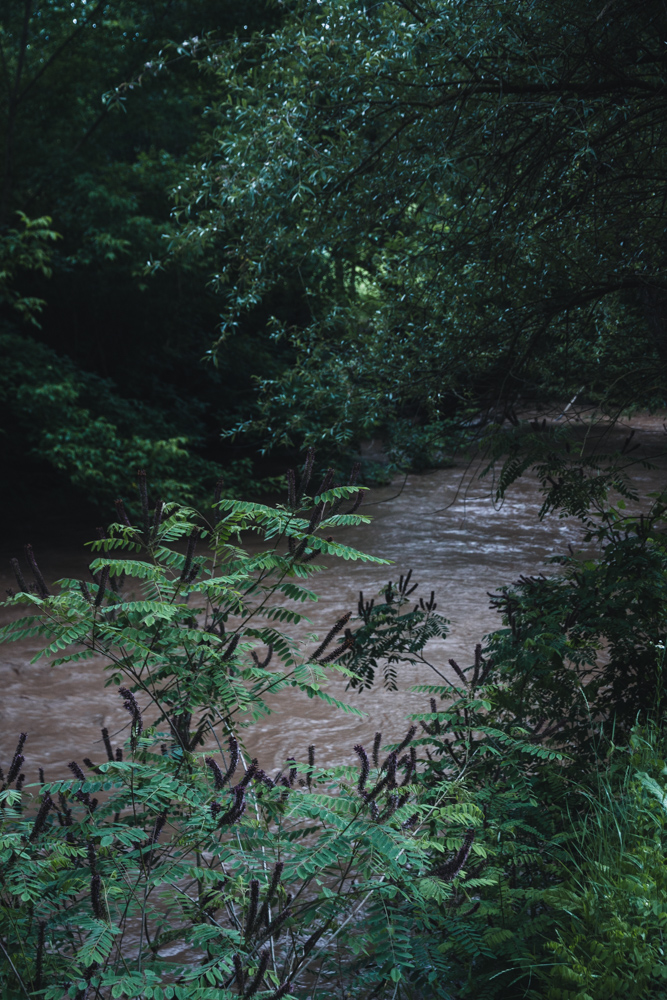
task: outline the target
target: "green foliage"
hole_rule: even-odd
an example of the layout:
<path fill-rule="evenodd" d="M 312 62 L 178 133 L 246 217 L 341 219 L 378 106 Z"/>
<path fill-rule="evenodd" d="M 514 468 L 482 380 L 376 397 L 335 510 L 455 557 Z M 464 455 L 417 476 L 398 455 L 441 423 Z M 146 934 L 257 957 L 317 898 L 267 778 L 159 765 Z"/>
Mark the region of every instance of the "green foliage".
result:
<path fill-rule="evenodd" d="M 52 595 L 33 562 L 34 585 L 21 574 L 0 642 L 38 637 L 55 670 L 101 658 L 130 715 L 122 748 L 102 734 L 108 760 L 71 762 L 72 778 L 25 784 L 23 739 L 0 781 L 0 965 L 4 997 L 206 999 L 266 997 L 600 1000 L 615 995 L 664 997 L 664 671 L 667 562 L 662 495 L 638 518 L 623 506 L 636 500 L 621 459 L 583 453 L 562 430 L 518 421 L 514 404 L 584 396 L 603 403 L 664 403 L 667 350 L 664 243 L 664 9 L 660 4 L 492 2 L 353 5 L 343 0 L 244 10 L 221 3 L 10 3 L 0 26 L 4 128 L 0 207 L 1 403 L 6 459 L 30 454 L 99 504 L 139 491 L 91 548 L 93 583 L 62 579 Z M 409 574 L 335 623 L 322 641 L 304 634 L 311 578 L 324 558 L 371 559 L 337 540 L 341 527 L 360 523 L 357 486 L 336 486 L 332 471 L 312 490 L 312 455 L 284 505 L 234 500 L 239 482 L 253 475 L 247 458 L 228 463 L 212 514 L 194 510 L 217 480 L 216 446 L 222 425 L 264 447 L 320 441 L 343 468 L 364 436 L 382 437 L 392 469 L 434 465 L 489 423 L 489 459 L 504 457 L 497 496 L 530 468 L 537 472 L 547 513 L 579 517 L 600 555 L 560 557 L 558 576 L 521 580 L 495 597 L 505 622 L 449 680 L 427 647 L 449 629 L 434 600 L 416 599 Z M 357 715 L 326 690 L 332 672 L 356 688 L 396 685 L 401 663 L 429 664 L 443 683 L 418 689 L 431 702 L 401 743 L 355 747 L 359 766 L 326 769 L 290 759 L 273 778 L 247 757 L 244 733 L 271 711 L 273 693 L 290 688 Z M 222 311 L 222 335 L 204 375 L 198 366 Z M 7 325 L 17 313 L 44 331 L 22 338 Z"/>
<path fill-rule="evenodd" d="M 475 815 L 475 857 L 457 897 L 442 903 L 436 931 L 442 939 L 438 950 L 449 962 L 457 997 L 525 998 L 544 937 L 552 933 L 553 921 L 547 899 L 549 890 L 563 881 L 564 846 L 572 835 L 572 823 L 567 811 L 575 761 L 563 756 L 546 735 L 515 726 L 509 712 L 497 709 L 493 703 L 492 665 L 477 646 L 474 665 L 464 670 L 452 661 L 459 684 L 454 688 L 452 684 L 419 686 L 416 690 L 430 696 L 431 711 L 412 716 L 423 731 L 418 742 L 426 754 L 424 782 L 430 785 L 434 797 L 454 779 L 459 785 L 457 808 Z"/>
<path fill-rule="evenodd" d="M 664 737 L 653 731 L 635 731 L 627 753 L 616 751 L 599 775 L 597 787 L 579 790 L 585 800 L 586 814 L 569 843 L 565 882 L 544 894 L 555 923 L 542 953 L 545 962 L 536 964 L 535 975 L 542 986 L 529 995 L 550 1000 L 599 1000 L 619 994 L 633 999 L 666 996 L 667 965 L 664 950 L 666 881 L 665 840 L 666 835 Z"/>
<path fill-rule="evenodd" d="M 477 647 L 474 665 L 464 669 L 450 659 L 459 684 L 417 688 L 431 697 L 431 711 L 414 717 L 422 728 L 428 763 L 423 779 L 434 787 L 455 777 L 484 818 L 475 840 L 486 861 L 471 871 L 465 887 L 469 909 L 444 908 L 438 924 L 461 996 L 531 997 L 552 1000 L 598 1000 L 611 995 L 664 997 L 664 757 L 664 664 L 665 608 L 664 497 L 656 496 L 648 512 L 630 517 L 621 498 L 618 508 L 603 502 L 612 473 L 589 496 L 584 518 L 589 538 L 605 543 L 598 559 L 560 558 L 561 573 L 555 577 L 523 578 L 495 599 L 507 625 Z M 545 484 L 546 501 L 568 509 L 568 480 Z M 578 475 L 571 480 L 577 505 L 587 493 Z M 637 719 L 647 721 L 648 729 L 637 729 Z"/>
<path fill-rule="evenodd" d="M 145 473 L 139 476 L 139 513 L 130 520 L 121 504 L 117 521 L 91 546 L 93 583 L 65 579 L 50 593 L 30 550 L 31 586 L 17 564 L 18 591 L 7 604 L 28 613 L 1 628 L 0 642 L 39 637 L 55 669 L 101 656 L 130 716 L 122 748 L 102 732 L 107 760 L 71 762 L 72 778 L 25 783 L 23 736 L 0 790 L 0 958 L 8 999 L 33 993 L 45 997 L 223 998 L 232 996 L 390 998 L 597 1000 L 614 993 L 661 998 L 663 992 L 665 773 L 660 687 L 625 688 L 658 722 L 635 729 L 610 676 L 597 692 L 595 733 L 582 714 L 573 683 L 585 660 L 558 661 L 555 634 L 531 633 L 559 616 L 567 589 L 576 587 L 587 629 L 604 635 L 617 676 L 659 619 L 662 579 L 659 502 L 650 518 L 624 519 L 607 510 L 604 559 L 551 580 L 523 581 L 505 630 L 492 634 L 466 669 L 449 660 L 457 683 L 445 679 L 427 647 L 448 634 L 433 597 L 417 600 L 410 573 L 384 589 L 378 604 L 360 598 L 357 618 L 344 614 L 322 640 L 303 634 L 304 608 L 317 597 L 308 584 L 323 556 L 380 561 L 336 541 L 339 528 L 368 520 L 355 513 L 360 488 L 335 485 L 330 469 L 317 489 L 310 486 L 314 457 L 309 453 L 300 481 L 289 472 L 287 504 L 274 506 L 221 498 L 210 514 L 148 498 Z M 314 745 L 304 762 L 290 758 L 273 777 L 247 756 L 244 733 L 271 710 L 272 693 L 291 687 L 345 711 L 359 711 L 334 699 L 325 688 L 332 670 L 355 687 L 370 686 L 379 675 L 392 687 L 398 663 L 416 661 L 432 665 L 444 683 L 417 688 L 430 702 L 399 744 L 356 745 L 357 767 L 318 768 Z M 648 593 L 631 603 L 641 576 Z M 581 649 L 596 645 L 584 628 Z M 260 544 L 242 545 L 251 533 Z"/>
<path fill-rule="evenodd" d="M 248 781 L 243 815 L 225 820 L 235 796 L 215 789 L 212 772 L 198 753 L 184 752 L 169 731 L 152 730 L 125 747 L 124 760 L 94 765 L 89 779 L 26 786 L 12 804 L 4 803 L 2 853 L 3 876 L 2 911 L 5 980 L 19 996 L 20 979 L 49 1000 L 88 989 L 95 995 L 159 998 L 170 995 L 206 998 L 237 996 L 261 967 L 259 996 L 275 996 L 282 981 L 292 996 L 316 969 L 324 983 L 335 975 L 340 952 L 364 954 L 366 996 L 375 986 L 401 979 L 403 965 L 413 970 L 414 927 L 406 921 L 406 901 L 428 921 L 429 896 L 419 890 L 433 855 L 427 836 L 400 827 L 415 800 L 384 822 L 371 820 L 349 769 L 327 770 L 293 766 L 303 779 L 272 780 L 246 771 L 235 788 Z M 37 834 L 33 808 L 53 803 Z M 354 917 L 368 907 L 371 925 L 361 934 Z M 440 822 L 440 832 L 456 836 L 457 821 Z M 433 879 L 444 897 L 453 891 L 452 885 Z M 35 802 L 29 818 L 23 811 Z"/>
<path fill-rule="evenodd" d="M 146 264 L 160 256 L 170 227 L 170 189 L 176 187 L 205 126 L 201 115 L 210 98 L 208 82 L 192 66 L 193 38 L 214 32 L 217 38 L 272 22 L 278 13 L 258 2 L 249 11 L 223 0 L 162 0 L 148 5 L 131 0 L 64 3 L 54 0 L 31 6 L 20 0 L 5 0 L 0 21 L 0 334 L 10 336 L 18 316 L 35 326 L 23 347 L 22 365 L 48 386 L 65 380 L 44 375 L 41 352 L 34 340 L 58 355 L 50 363 L 67 369 L 70 386 L 62 400 L 37 400 L 33 408 L 14 403 L 0 414 L 1 460 L 32 482 L 50 481 L 66 498 L 88 496 L 102 503 L 134 492 L 120 454 L 126 449 L 129 465 L 150 468 L 172 496 L 201 499 L 217 479 L 212 462 L 231 464 L 229 486 L 246 490 L 257 479 L 247 450 L 220 448 L 220 428 L 246 409 L 254 372 L 272 373 L 282 357 L 251 331 L 216 371 L 200 363 L 214 336 L 220 307 L 207 288 L 208 266 L 183 258 L 177 271 L 146 279 Z M 38 490 L 27 489 L 18 507 L 39 508 Z M 58 467 L 59 477 L 50 476 L 48 465 Z"/>
<path fill-rule="evenodd" d="M 549 746 L 548 734 L 508 725 L 508 711 L 496 713 L 475 683 L 489 666 L 478 657 L 456 699 L 447 688 L 423 688 L 448 702 L 439 709 L 433 697 L 431 712 L 416 716 L 426 735 L 419 742 L 430 750 L 423 780 L 437 790 L 457 775 L 463 800 L 482 815 L 474 839 L 479 852 L 457 899 L 451 898 L 441 907 L 437 927 L 443 941 L 438 950 L 447 957 L 459 997 L 529 998 L 536 1000 L 600 1000 L 606 996 L 664 997 L 665 792 L 664 729 L 633 730 L 626 749 L 599 735 L 592 769 L 582 757 L 565 758 Z M 497 726 L 488 726 L 489 713 L 498 719 Z"/>
<path fill-rule="evenodd" d="M 9 333 L 0 335 L 3 364 L 0 374 L 0 405 L 5 427 L 5 445 L 10 461 L 19 449 L 29 448 L 27 458 L 49 464 L 93 503 L 106 508 L 116 497 L 133 497 L 136 492 L 136 469 L 146 469 L 158 493 L 167 500 L 179 495 L 191 502 L 209 497 L 220 474 L 219 466 L 196 453 L 197 438 L 179 434 L 176 426 L 168 422 L 163 411 L 120 396 L 114 384 L 77 368 L 72 362 L 27 336 Z M 276 480 L 254 483 L 252 464 L 249 458 L 227 462 L 224 474 L 224 488 L 226 496 L 252 484 L 257 491 L 275 488 Z"/>
<path fill-rule="evenodd" d="M 428 603 L 421 597 L 412 609 L 408 609 L 409 599 L 417 588 L 417 583 L 411 585 L 412 571 L 408 571 L 395 585 L 390 581 L 382 594 L 383 600 L 376 604 L 375 599 L 365 600 L 362 592 L 359 596 L 357 621 L 360 627 L 350 631 L 350 647 L 340 660 L 351 672 L 350 687 L 362 689 L 373 686 L 377 671 L 381 669 L 384 686 L 389 689 L 396 689 L 397 665 L 401 663 L 422 663 L 434 667 L 424 656 L 425 647 L 434 638 L 444 639 L 448 633 L 448 621 L 436 612 L 437 605 L 432 594 Z"/>
<path fill-rule="evenodd" d="M 7 603 L 30 612 L 2 627 L 2 642 L 41 635 L 57 669 L 91 652 L 106 661 L 110 684 L 129 683 L 118 690 L 131 717 L 123 748 L 114 748 L 103 730 L 107 762 L 72 762 L 73 779 L 24 784 L 22 736 L 0 793 L 2 892 L 0 899 L 3 974 L 12 998 L 29 990 L 48 999 L 86 995 L 147 998 L 299 995 L 316 974 L 323 996 L 332 996 L 354 971 L 353 996 L 368 997 L 407 981 L 409 990 L 447 997 L 446 966 L 432 933 L 437 914 L 465 879 L 461 838 L 479 819 L 479 809 L 460 800 L 457 782 L 441 783 L 436 797 L 418 778 L 414 751 L 399 758 L 395 750 L 361 776 L 356 768 L 318 769 L 312 747 L 307 765 L 291 761 L 272 779 L 243 754 L 242 731 L 270 710 L 269 694 L 289 686 L 343 707 L 323 691 L 330 670 L 346 671 L 327 650 L 340 626 L 311 653 L 285 630 L 305 620 L 296 607 L 315 598 L 304 581 L 317 570 L 312 557 L 328 551 L 348 559 L 378 560 L 329 539 L 340 523 L 362 523 L 366 518 L 341 511 L 358 488 L 323 485 L 309 500 L 307 471 L 285 507 L 221 500 L 210 519 L 178 504 L 149 504 L 144 478 L 140 485 L 142 516 L 137 526 L 118 522 L 92 545 L 94 584 L 62 579 L 52 595 L 33 561 L 35 584 L 29 587 L 18 570 L 19 592 Z M 237 540 L 252 531 L 270 547 L 248 553 Z M 454 865 L 439 875 L 438 859 L 454 849 Z M 197 746 L 212 739 L 214 757 L 203 757 Z M 239 760 L 245 775 L 231 787 Z M 206 554 L 195 553 L 195 541 L 206 546 Z M 412 729 L 399 749 L 414 738 Z"/>
<path fill-rule="evenodd" d="M 548 424 L 546 420 L 517 420 L 509 427 L 494 423 L 486 424 L 478 440 L 489 463 L 480 475 L 485 476 L 503 459 L 495 486 L 496 500 L 503 500 L 512 486 L 526 471 L 531 470 L 538 480 L 543 497 L 543 503 L 538 515 L 540 519 L 555 512 L 561 517 L 572 517 L 581 520 L 590 537 L 606 540 L 607 521 L 617 521 L 627 502 L 636 502 L 639 498 L 630 478 L 639 468 L 651 468 L 650 463 L 630 457 L 640 445 L 632 444 L 634 430 L 630 432 L 619 449 L 607 453 L 583 439 L 578 441 L 574 429 L 558 422 Z M 617 498 L 615 508 L 609 499 L 615 494 Z"/>
<path fill-rule="evenodd" d="M 553 558 L 561 568 L 559 575 L 520 579 L 513 587 L 505 588 L 493 599 L 507 626 L 490 635 L 486 648 L 498 686 L 497 704 L 514 716 L 517 724 L 531 728 L 548 721 L 551 732 L 559 731 L 559 741 L 572 741 L 581 753 L 585 744 L 590 745 L 592 720 L 608 720 L 615 725 L 619 739 L 626 737 L 638 718 L 662 719 L 665 709 L 664 682 L 664 652 L 667 629 L 667 556 L 664 531 L 665 497 L 658 495 L 645 515 L 629 517 L 623 508 L 607 507 L 599 518 L 592 515 L 587 519 L 589 543 L 594 537 L 605 544 L 598 559 L 576 554 Z"/>
<path fill-rule="evenodd" d="M 10 228 L 0 233 L 0 306 L 8 304 L 24 319 L 39 327 L 36 316 L 43 308 L 44 302 L 37 298 L 20 294 L 16 287 L 18 275 L 26 271 L 36 271 L 48 278 L 51 274 L 52 249 L 50 245 L 58 239 L 58 235 L 50 228 L 51 220 L 48 216 L 36 219 L 29 219 L 23 212 L 18 212 L 21 229 Z"/>
<path fill-rule="evenodd" d="M 451 456 L 467 443 L 468 434 L 461 429 L 459 420 L 438 420 L 430 423 L 422 424 L 413 419 L 399 418 L 388 421 L 386 427 L 388 459 L 393 468 L 401 470 L 408 468 L 418 472 L 440 467 L 445 467 L 451 463 Z"/>
<path fill-rule="evenodd" d="M 140 484 L 139 527 L 131 526 L 122 503 L 119 507 L 121 522 L 111 525 L 104 538 L 92 543 L 94 584 L 91 588 L 77 581 L 62 580 L 58 595 L 47 595 L 38 580 L 35 593 L 18 592 L 11 602 L 31 606 L 31 616 L 6 624 L 0 634 L 5 641 L 14 641 L 29 633 L 49 638 L 44 653 L 52 656 L 72 644 L 105 657 L 111 683 L 127 681 L 161 707 L 158 722 L 203 711 L 195 729 L 228 725 L 232 716 L 249 710 L 256 718 L 269 710 L 262 696 L 292 684 L 316 697 L 324 678 L 323 668 L 298 651 L 297 644 L 279 629 L 283 622 L 293 626 L 307 620 L 298 606 L 315 597 L 302 583 L 319 568 L 313 561 L 318 554 L 383 562 L 329 539 L 326 532 L 340 524 L 341 515 L 326 516 L 327 506 L 341 504 L 359 489 L 344 486 L 321 493 L 308 505 L 274 509 L 260 504 L 220 499 L 212 519 L 202 521 L 193 509 L 161 500 L 152 501 L 149 513 L 145 472 L 138 475 Z M 272 547 L 250 554 L 238 544 L 242 532 L 255 532 Z M 259 644 L 269 649 L 275 666 L 271 671 L 258 667 L 250 653 Z M 367 518 L 351 513 L 343 520 L 362 524 Z M 206 544 L 207 555 L 195 555 L 195 544 Z M 173 545 L 187 538 L 184 554 Z"/>
<path fill-rule="evenodd" d="M 298 282 L 311 308 L 300 321 L 275 313 L 270 330 L 277 341 L 292 345 L 296 366 L 262 380 L 261 408 L 254 425 L 275 443 L 298 440 L 331 442 L 342 448 L 398 418 L 429 424 L 472 407 L 503 420 L 517 400 L 570 399 L 577 391 L 597 401 L 652 404 L 665 399 L 665 272 L 657 165 L 665 158 L 663 38 L 666 12 L 657 1 L 637 7 L 625 0 L 545 4 L 468 2 L 387 3 L 360 8 L 346 0 L 294 4 L 279 30 L 242 38 L 205 56 L 226 87 L 208 114 L 215 127 L 203 144 L 203 154 L 174 194 L 181 227 L 173 250 L 213 260 L 215 284 L 227 301 L 219 350 L 224 354 L 245 322 L 284 283 Z"/>

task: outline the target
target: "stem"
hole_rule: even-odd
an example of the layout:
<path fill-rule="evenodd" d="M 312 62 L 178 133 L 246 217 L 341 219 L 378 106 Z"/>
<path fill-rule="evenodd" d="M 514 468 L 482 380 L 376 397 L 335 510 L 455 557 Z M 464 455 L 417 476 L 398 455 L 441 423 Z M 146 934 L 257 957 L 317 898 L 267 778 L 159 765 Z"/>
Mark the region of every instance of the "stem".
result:
<path fill-rule="evenodd" d="M 0 946 L 8 962 L 12 969 L 21 988 L 25 994 L 30 1000 L 30 994 L 26 988 L 7 951 L 1 940 L 0 942 Z"/>

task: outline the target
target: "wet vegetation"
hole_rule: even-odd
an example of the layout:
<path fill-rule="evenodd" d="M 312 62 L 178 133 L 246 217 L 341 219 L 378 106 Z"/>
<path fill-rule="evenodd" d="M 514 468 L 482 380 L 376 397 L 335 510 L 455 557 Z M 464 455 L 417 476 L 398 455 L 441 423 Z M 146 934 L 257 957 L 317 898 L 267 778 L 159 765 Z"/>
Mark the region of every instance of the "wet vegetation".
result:
<path fill-rule="evenodd" d="M 31 545 L 15 558 L 0 642 L 38 638 L 53 667 L 105 671 L 109 699 L 123 703 L 128 724 L 79 752 L 66 775 L 44 774 L 23 731 L 0 772 L 0 982 L 2 997 L 307 1000 L 596 1000 L 667 997 L 666 558 L 664 491 L 642 497 L 633 484 L 633 436 L 604 455 L 556 419 L 575 398 L 601 419 L 665 406 L 667 345 L 664 136 L 667 11 L 662 2 L 439 2 L 230 4 L 7 0 L 0 15 L 0 90 L 3 120 L 0 201 L 0 449 L 9 487 L 3 493 L 5 533 L 13 543 L 20 522 L 99 524 L 87 579 L 46 580 Z M 522 475 L 535 476 L 543 499 L 540 517 L 575 518 L 587 549 L 560 553 L 546 573 L 491 593 L 501 626 L 480 639 L 467 664 L 437 659 L 450 627 L 435 594 L 419 593 L 409 567 L 387 567 L 387 585 L 332 621 L 327 634 L 303 638 L 318 569 L 337 560 L 384 562 L 348 545 L 345 530 L 368 521 L 360 501 L 368 483 L 450 462 L 476 451 L 502 500 Z M 432 668 L 420 713 L 352 748 L 356 765 L 320 766 L 316 728 L 309 748 L 270 774 L 246 747 L 280 691 L 294 689 L 338 712 L 355 712 L 358 689 L 397 688 L 406 664 Z M 364 441 L 381 441 L 381 465 Z"/>
<path fill-rule="evenodd" d="M 524 579 L 494 596 L 505 625 L 478 645 L 470 666 L 434 664 L 433 684 L 419 686 L 425 710 L 406 719 L 406 733 L 376 734 L 372 744 L 354 746 L 358 766 L 318 767 L 316 730 L 306 759 L 289 759 L 272 775 L 244 749 L 249 731 L 271 711 L 272 695 L 291 686 L 341 711 L 354 712 L 354 688 L 394 685 L 403 664 L 430 661 L 429 643 L 449 632 L 434 596 L 419 596 L 408 572 L 332 624 L 327 635 L 304 643 L 298 630 L 315 595 L 309 583 L 322 558 L 379 561 L 335 539 L 345 527 L 368 520 L 358 509 L 362 488 L 335 484 L 333 470 L 315 487 L 312 451 L 299 475 L 290 471 L 287 501 L 275 507 L 219 498 L 207 515 L 179 503 L 155 501 L 143 473 L 134 519 L 119 500 L 116 519 L 91 546 L 91 582 L 61 579 L 53 593 L 30 547 L 13 564 L 17 585 L 7 604 L 20 612 L 1 630 L 3 642 L 43 636 L 44 652 L 58 668 L 87 659 L 108 674 L 109 697 L 120 697 L 130 719 L 113 740 L 105 728 L 96 752 L 84 746 L 66 778 L 26 780 L 34 766 L 24 732 L 2 776 L 2 941 L 9 995 L 169 997 L 442 996 L 545 997 L 608 996 L 622 988 L 635 997 L 661 996 L 667 790 L 664 777 L 665 506 L 657 499 L 648 514 L 633 518 L 607 503 L 584 517 L 585 528 L 604 542 L 597 562 L 568 556 L 557 576 Z M 347 704 L 326 691 L 332 674 L 348 681 Z M 581 474 L 575 495 L 563 490 L 562 501 L 581 502 Z M 251 532 L 260 537 L 260 549 L 243 547 Z"/>

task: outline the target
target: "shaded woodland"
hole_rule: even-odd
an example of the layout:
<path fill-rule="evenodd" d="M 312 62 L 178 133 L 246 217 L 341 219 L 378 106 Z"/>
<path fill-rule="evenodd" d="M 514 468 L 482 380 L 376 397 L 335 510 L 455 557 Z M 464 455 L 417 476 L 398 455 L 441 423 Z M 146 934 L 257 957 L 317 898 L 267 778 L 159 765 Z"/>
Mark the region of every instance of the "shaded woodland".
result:
<path fill-rule="evenodd" d="M 243 8 L 223 0 L 73 0 L 67 3 L 6 0 L 0 15 L 0 452 L 6 544 L 13 545 L 27 522 L 49 539 L 73 522 L 93 537 L 88 578 L 46 580 L 31 545 L 10 562 L 15 581 L 3 606 L 0 642 L 39 642 L 53 669 L 98 671 L 127 724 L 81 752 L 60 776 L 45 774 L 22 730 L 0 771 L 0 985 L 3 999 L 293 1000 L 642 1000 L 667 997 L 667 787 L 666 782 L 667 492 L 643 489 L 633 436 L 588 434 L 639 411 L 664 412 L 667 392 L 667 7 L 663 0 L 570 0 L 268 1 Z M 490 593 L 499 622 L 463 663 L 438 655 L 451 627 L 435 593 L 419 593 L 410 571 L 351 545 L 347 532 L 366 523 L 365 490 L 396 477 L 478 457 L 498 503 L 527 475 L 541 495 L 540 516 L 576 522 L 583 548 L 557 553 L 543 572 Z M 415 663 L 433 671 L 402 731 L 363 739 L 334 767 L 319 766 L 316 739 L 270 775 L 246 745 L 283 690 L 358 717 L 357 691 L 382 688 L 396 695 Z M 386 565 L 387 585 L 332 616 L 328 633 L 306 633 L 320 568 L 337 562 Z M 562 419 L 574 400 L 583 418 L 578 425 Z"/>

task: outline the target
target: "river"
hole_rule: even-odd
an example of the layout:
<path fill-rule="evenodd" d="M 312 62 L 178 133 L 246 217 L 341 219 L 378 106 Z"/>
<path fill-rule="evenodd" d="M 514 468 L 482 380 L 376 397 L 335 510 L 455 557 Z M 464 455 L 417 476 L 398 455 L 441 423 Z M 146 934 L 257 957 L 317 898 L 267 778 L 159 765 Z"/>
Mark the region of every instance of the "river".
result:
<path fill-rule="evenodd" d="M 393 562 L 388 568 L 349 562 L 332 563 L 313 582 L 321 600 L 308 611 L 313 623 L 308 629 L 323 634 L 342 613 L 355 607 L 359 591 L 374 597 L 385 583 L 411 568 L 424 598 L 434 591 L 439 610 L 452 622 L 448 640 L 431 648 L 431 659 L 445 674 L 450 656 L 467 666 L 477 642 L 501 621 L 489 607 L 488 592 L 515 580 L 519 575 L 543 572 L 549 557 L 581 544 L 580 524 L 552 516 L 539 522 L 540 495 L 536 482 L 528 476 L 513 486 L 503 504 L 493 502 L 489 481 L 477 478 L 478 467 L 457 466 L 399 479 L 390 486 L 370 492 L 361 511 L 373 517 L 371 525 L 347 529 L 343 541 Z M 30 663 L 40 644 L 30 640 L 0 648 L 0 762 L 8 762 L 19 730 L 26 730 L 26 780 L 35 780 L 38 765 L 44 766 L 48 779 L 65 776 L 66 761 L 87 756 L 101 760 L 100 727 L 119 730 L 128 722 L 115 689 L 105 689 L 103 673 L 95 662 L 52 668 L 45 659 Z M 309 744 L 317 746 L 317 763 L 352 762 L 354 742 L 369 742 L 379 728 L 388 742 L 405 733 L 408 713 L 428 710 L 426 696 L 410 692 L 414 684 L 439 682 L 437 677 L 426 667 L 410 666 L 400 671 L 398 691 L 384 691 L 379 683 L 364 693 L 345 692 L 343 683 L 334 681 L 331 692 L 366 712 L 365 718 L 344 714 L 290 689 L 273 697 L 273 715 L 255 726 L 247 738 L 249 750 L 266 770 L 280 766 L 288 755 L 304 760 Z M 652 460 L 653 468 L 636 465 L 631 478 L 641 494 L 665 487 L 664 430 L 661 419 L 644 417 L 632 421 L 640 447 L 633 457 Z M 68 538 L 38 547 L 37 555 L 47 581 L 67 576 L 87 578 L 88 551 Z M 1 547 L 0 588 L 15 586 L 7 558 L 22 555 L 22 539 L 5 539 Z M 628 423 L 611 432 L 614 440 L 627 433 Z"/>

